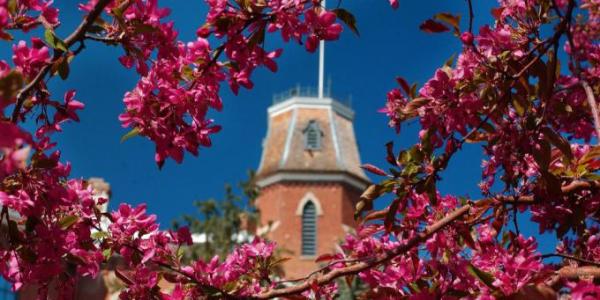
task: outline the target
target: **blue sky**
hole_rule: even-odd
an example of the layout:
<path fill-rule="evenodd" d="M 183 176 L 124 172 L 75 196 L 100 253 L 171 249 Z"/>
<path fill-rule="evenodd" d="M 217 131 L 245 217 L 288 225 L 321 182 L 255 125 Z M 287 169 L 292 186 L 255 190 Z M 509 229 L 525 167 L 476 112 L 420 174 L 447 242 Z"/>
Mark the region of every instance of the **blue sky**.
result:
<path fill-rule="evenodd" d="M 51 82 L 51 88 L 57 99 L 68 89 L 77 88 L 77 99 L 85 103 L 87 108 L 80 113 L 81 123 L 64 126 L 64 132 L 55 136 L 65 159 L 73 164 L 73 177 L 103 177 L 111 184 L 113 191 L 112 208 L 121 202 L 136 203 L 147 202 L 152 213 L 156 213 L 163 227 L 168 226 L 174 218 L 193 211 L 192 201 L 222 196 L 224 183 L 234 183 L 245 178 L 247 169 L 257 169 L 261 153 L 261 142 L 266 132 L 266 109 L 272 102 L 272 95 L 299 84 L 317 86 L 317 55 L 308 53 L 298 44 L 283 44 L 278 35 L 267 36 L 266 44 L 268 49 L 284 48 L 283 56 L 278 60 L 279 72 L 275 74 L 261 69 L 254 76 L 255 89 L 241 91 L 240 96 L 234 96 L 224 84 L 222 91 L 225 110 L 211 115 L 224 129 L 214 136 L 212 148 L 201 148 L 199 158 L 187 155 L 181 166 L 169 160 L 161 171 L 153 162 L 154 146 L 149 140 L 139 137 L 120 143 L 120 137 L 129 130 L 122 128 L 117 118 L 123 110 L 122 95 L 136 84 L 137 78 L 135 72 L 123 68 L 116 59 L 122 54 L 122 49 L 86 42 L 87 48 L 72 63 L 70 76 L 65 82 L 55 77 Z M 467 5 L 465 1 L 441 0 L 401 1 L 399 10 L 393 11 L 386 0 L 345 0 L 341 6 L 353 12 L 357 19 L 360 36 L 355 36 L 346 28 L 339 41 L 328 43 L 326 49 L 326 76 L 332 79 L 333 94 L 341 99 L 352 98 L 352 107 L 356 112 L 355 128 L 362 161 L 385 167 L 385 142 L 394 141 L 397 149 L 407 147 L 416 141 L 417 124 L 405 125 L 399 136 L 387 126 L 387 118 L 376 110 L 384 105 L 387 91 L 396 86 L 395 77 L 402 76 L 410 82 L 424 83 L 451 55 L 460 51 L 460 42 L 450 34 L 431 35 L 418 30 L 419 24 L 437 12 L 447 11 L 467 16 Z M 477 185 L 480 179 L 481 150 L 477 147 L 466 147 L 451 164 L 439 186 L 442 192 L 479 197 Z M 203 23 L 206 7 L 203 1 L 185 1 L 165 0 L 159 2 L 172 8 L 172 17 L 183 41 L 194 39 L 196 28 Z M 82 13 L 76 9 L 76 1 L 57 1 L 61 11 L 63 23 L 58 33 L 64 37 L 76 27 Z M 493 0 L 475 1 L 476 25 L 489 20 Z M 533 226 L 524 224 L 520 230 L 533 235 L 538 230 Z M 466 29 L 468 19 L 464 18 L 460 24 Z M 330 6 L 337 5 L 336 1 L 329 1 Z"/>

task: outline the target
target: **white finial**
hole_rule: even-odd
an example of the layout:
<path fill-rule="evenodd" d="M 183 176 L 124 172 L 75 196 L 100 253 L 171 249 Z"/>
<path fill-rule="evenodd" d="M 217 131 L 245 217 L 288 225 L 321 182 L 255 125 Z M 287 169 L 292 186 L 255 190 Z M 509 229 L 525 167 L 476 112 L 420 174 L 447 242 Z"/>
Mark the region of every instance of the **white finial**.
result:
<path fill-rule="evenodd" d="M 324 98 L 324 66 L 325 44 L 323 40 L 320 41 L 319 50 L 319 71 L 318 92 L 318 97 L 320 98 Z M 322 0 L 321 4 L 323 9 L 325 9 L 326 4 L 326 0 Z"/>

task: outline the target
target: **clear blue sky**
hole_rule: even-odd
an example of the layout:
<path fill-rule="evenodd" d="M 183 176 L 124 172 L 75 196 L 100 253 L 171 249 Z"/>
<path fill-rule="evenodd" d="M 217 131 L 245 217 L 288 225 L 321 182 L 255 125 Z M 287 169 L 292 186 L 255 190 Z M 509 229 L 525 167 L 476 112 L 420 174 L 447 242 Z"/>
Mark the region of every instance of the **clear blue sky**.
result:
<path fill-rule="evenodd" d="M 211 115 L 224 129 L 214 136 L 212 148 L 201 148 L 199 158 L 187 155 L 181 166 L 169 160 L 161 171 L 153 162 L 154 146 L 149 140 L 139 137 L 120 143 L 120 137 L 128 131 L 121 127 L 117 117 L 123 110 L 122 95 L 136 84 L 136 73 L 124 69 L 116 60 L 122 53 L 122 49 L 88 42 L 86 50 L 74 60 L 68 80 L 52 79 L 51 86 L 56 98 L 70 88 L 77 88 L 77 99 L 86 104 L 86 109 L 80 113 L 81 123 L 64 126 L 64 132 L 55 136 L 63 153 L 63 159 L 73 163 L 73 177 L 103 177 L 111 184 L 113 192 L 111 207 L 115 207 L 121 202 L 137 203 L 148 202 L 150 212 L 157 214 L 163 227 L 169 226 L 170 222 L 179 215 L 193 211 L 192 201 L 222 196 L 224 184 L 244 179 L 247 169 L 257 169 L 261 153 L 261 142 L 266 132 L 266 109 L 271 103 L 272 95 L 299 84 L 317 86 L 317 55 L 308 53 L 302 47 L 295 44 L 282 44 L 278 35 L 267 37 L 266 45 L 268 49 L 284 48 L 283 56 L 278 60 L 279 72 L 275 74 L 262 69 L 254 75 L 255 89 L 242 91 L 238 97 L 232 95 L 227 86 L 223 86 L 224 111 Z M 357 38 L 346 28 L 340 40 L 326 45 L 326 75 L 332 79 L 333 94 L 341 98 L 352 97 L 352 105 L 356 113 L 355 127 L 362 161 L 386 167 L 384 144 L 393 139 L 397 148 L 410 146 L 415 141 L 418 124 L 406 125 L 398 136 L 387 125 L 387 118 L 376 111 L 384 105 L 387 91 L 396 86 L 395 77 L 401 75 L 411 82 L 423 83 L 453 54 L 459 52 L 461 45 L 451 34 L 430 35 L 419 31 L 419 24 L 437 12 L 446 11 L 463 15 L 462 28 L 467 26 L 467 5 L 465 1 L 443 0 L 402 1 L 399 9 L 395 11 L 390 8 L 387 0 L 342 0 L 342 6 L 355 14 L 361 35 Z M 479 197 L 477 185 L 480 179 L 481 150 L 477 147 L 468 147 L 452 163 L 439 186 L 442 192 Z M 206 7 L 203 1 L 185 1 L 165 0 L 159 2 L 173 8 L 172 15 L 182 40 L 195 39 L 194 31 L 204 20 Z M 56 1 L 61 10 L 63 24 L 58 32 L 64 36 L 72 30 L 80 20 L 81 13 L 76 8 L 76 1 Z M 475 1 L 477 17 L 476 24 L 489 20 L 490 9 L 496 2 L 492 0 Z M 524 224 L 522 231 L 532 234 L 538 231 L 534 226 Z M 337 5 L 337 1 L 328 1 L 330 6 Z"/>

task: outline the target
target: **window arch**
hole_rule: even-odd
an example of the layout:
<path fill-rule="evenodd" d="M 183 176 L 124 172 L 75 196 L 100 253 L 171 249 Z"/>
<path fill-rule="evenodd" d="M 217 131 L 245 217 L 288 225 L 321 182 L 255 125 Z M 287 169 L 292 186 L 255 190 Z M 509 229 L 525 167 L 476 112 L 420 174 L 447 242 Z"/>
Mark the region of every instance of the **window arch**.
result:
<path fill-rule="evenodd" d="M 304 135 L 304 142 L 306 150 L 317 150 L 321 149 L 321 139 L 323 135 L 318 123 L 316 120 L 310 120 L 307 126 L 303 131 Z"/>
<path fill-rule="evenodd" d="M 302 226 L 301 239 L 302 237 L 301 255 L 306 256 L 312 256 L 316 255 L 316 251 L 317 217 L 317 208 L 315 204 L 311 201 L 307 201 L 304 205 L 302 211 Z"/>

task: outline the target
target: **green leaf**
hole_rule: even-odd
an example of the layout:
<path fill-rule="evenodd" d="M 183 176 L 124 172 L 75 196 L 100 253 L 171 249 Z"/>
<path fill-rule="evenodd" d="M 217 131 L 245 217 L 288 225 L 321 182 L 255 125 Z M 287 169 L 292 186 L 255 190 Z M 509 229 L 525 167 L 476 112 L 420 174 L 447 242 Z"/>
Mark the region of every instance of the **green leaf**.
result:
<path fill-rule="evenodd" d="M 444 66 L 451 67 L 454 63 L 456 55 L 456 53 L 454 53 L 445 61 Z"/>
<path fill-rule="evenodd" d="M 7 7 L 9 12 L 12 14 L 15 14 L 17 11 L 18 5 L 17 0 L 9 0 L 8 3 Z"/>
<path fill-rule="evenodd" d="M 158 30 L 154 27 L 153 26 L 141 23 L 134 25 L 134 32 L 138 34 L 148 33 L 152 33 L 157 31 Z"/>
<path fill-rule="evenodd" d="M 429 175 L 425 181 L 425 187 L 424 187 L 427 194 L 432 205 L 436 205 L 437 203 L 437 194 L 435 176 Z"/>
<path fill-rule="evenodd" d="M 467 267 L 467 271 L 473 276 L 492 289 L 496 289 L 496 287 L 492 285 L 495 279 L 493 275 L 489 273 L 479 269 L 471 264 L 470 263 Z"/>
<path fill-rule="evenodd" d="M 52 48 L 60 50 L 64 52 L 68 52 L 68 48 L 66 44 L 61 39 L 57 37 L 53 30 L 50 28 L 46 29 L 46 30 L 44 35 L 45 39 L 49 46 L 53 47 Z"/>
<path fill-rule="evenodd" d="M 108 237 L 110 235 L 106 232 L 102 231 L 97 231 L 93 233 L 92 232 L 91 237 L 94 239 L 100 239 Z"/>
<path fill-rule="evenodd" d="M 120 19 L 124 18 L 123 17 L 124 10 L 120 7 L 122 6 L 117 6 L 111 10 L 114 16 Z"/>
<path fill-rule="evenodd" d="M 70 215 L 63 217 L 59 222 L 59 224 L 62 229 L 66 229 L 73 225 L 74 224 L 79 220 L 79 217 L 75 215 Z"/>
<path fill-rule="evenodd" d="M 384 221 L 384 225 L 385 229 L 389 232 L 393 226 L 395 222 L 395 218 L 400 202 L 404 199 L 400 198 L 396 198 L 390 205 L 385 217 Z"/>
<path fill-rule="evenodd" d="M 252 48 L 257 45 L 261 45 L 264 44 L 266 27 L 262 26 L 255 31 L 254 31 L 249 40 L 248 44 L 250 48 Z"/>
<path fill-rule="evenodd" d="M 352 32 L 358 36 L 360 35 L 358 30 L 356 26 L 356 19 L 354 15 L 348 11 L 342 8 L 338 8 L 331 11 L 335 13 L 337 17 L 341 20 L 349 27 Z"/>
<path fill-rule="evenodd" d="M 69 63 L 67 59 L 63 59 L 58 65 L 58 73 L 61 78 L 61 79 L 65 80 L 68 78 L 70 70 Z"/>
<path fill-rule="evenodd" d="M 12 71 L 7 75 L 0 79 L 0 97 L 6 99 L 11 99 L 16 96 L 17 92 L 23 87 L 24 81 L 22 74 L 16 71 Z"/>
<path fill-rule="evenodd" d="M 591 162 L 594 160 L 595 160 L 600 157 L 600 146 L 594 146 L 585 154 L 584 154 L 580 161 L 581 164 L 586 164 Z"/>
<path fill-rule="evenodd" d="M 140 130 L 136 127 L 127 133 L 128 134 L 123 135 L 120 141 L 122 143 L 133 137 L 134 137 L 140 134 Z"/>
<path fill-rule="evenodd" d="M 104 249 L 102 253 L 104 258 L 104 259 L 108 261 L 111 258 L 112 254 L 112 249 L 105 249 L 105 251 Z"/>

